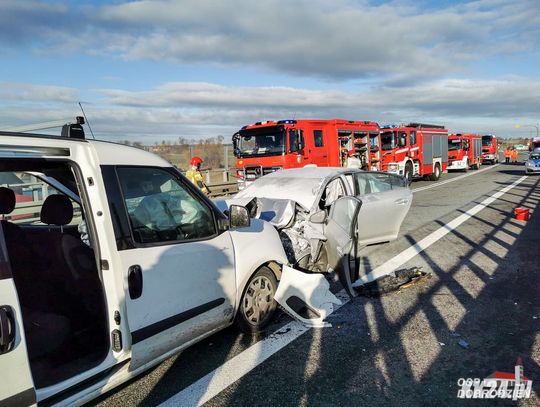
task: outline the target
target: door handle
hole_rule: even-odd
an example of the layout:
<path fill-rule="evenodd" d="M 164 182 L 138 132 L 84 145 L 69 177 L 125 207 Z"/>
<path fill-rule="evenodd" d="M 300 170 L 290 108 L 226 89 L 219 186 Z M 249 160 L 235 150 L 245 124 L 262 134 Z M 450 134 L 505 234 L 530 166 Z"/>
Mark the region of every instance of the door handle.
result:
<path fill-rule="evenodd" d="M 408 203 L 409 202 L 408 199 L 397 199 L 399 200 L 395 200 L 395 203 L 399 205 L 404 205 Z"/>
<path fill-rule="evenodd" d="M 15 342 L 15 338 L 16 326 L 13 309 L 10 306 L 4 305 L 0 307 L 0 354 L 7 353 L 14 349 Z"/>
<path fill-rule="evenodd" d="M 141 297 L 143 288 L 143 279 L 142 270 L 139 265 L 131 265 L 128 270 L 128 287 L 129 295 L 131 299 L 136 299 Z"/>

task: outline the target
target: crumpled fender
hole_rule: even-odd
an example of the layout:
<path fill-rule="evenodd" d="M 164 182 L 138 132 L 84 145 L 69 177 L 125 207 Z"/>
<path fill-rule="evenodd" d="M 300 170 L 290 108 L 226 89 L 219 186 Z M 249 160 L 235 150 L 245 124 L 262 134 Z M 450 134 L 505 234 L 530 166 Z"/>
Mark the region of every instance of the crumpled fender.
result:
<path fill-rule="evenodd" d="M 285 265 L 284 264 L 280 281 L 274 298 L 287 313 L 307 326 L 312 327 L 328 327 L 332 325 L 324 321 L 327 316 L 333 312 L 334 304 L 341 305 L 342 303 L 330 290 L 330 286 L 324 275 L 317 273 L 305 273 Z M 301 304 L 307 307 L 319 316 L 316 318 L 306 318 L 298 314 L 291 305 L 291 303 Z"/>

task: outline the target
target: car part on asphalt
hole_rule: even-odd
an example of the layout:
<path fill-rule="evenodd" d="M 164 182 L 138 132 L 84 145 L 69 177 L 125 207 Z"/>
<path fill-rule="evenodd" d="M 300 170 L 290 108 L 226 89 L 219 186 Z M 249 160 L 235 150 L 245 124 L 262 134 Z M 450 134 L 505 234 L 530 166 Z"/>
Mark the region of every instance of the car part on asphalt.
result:
<path fill-rule="evenodd" d="M 422 271 L 422 267 L 411 267 L 413 268 L 397 270 L 393 274 L 387 275 L 368 283 L 362 285 L 355 288 L 360 295 L 371 297 L 379 296 L 396 290 L 410 287 L 425 279 L 431 278 L 431 273 Z"/>

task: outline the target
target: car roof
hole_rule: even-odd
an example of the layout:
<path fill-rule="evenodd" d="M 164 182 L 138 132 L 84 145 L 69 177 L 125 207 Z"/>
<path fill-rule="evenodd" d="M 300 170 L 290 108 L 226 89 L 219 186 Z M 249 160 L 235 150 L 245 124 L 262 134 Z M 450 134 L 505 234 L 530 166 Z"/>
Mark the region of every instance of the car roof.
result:
<path fill-rule="evenodd" d="M 305 167 L 301 168 L 280 170 L 260 178 L 255 181 L 235 196 L 237 198 L 244 198 L 251 197 L 275 199 L 288 199 L 293 200 L 302 206 L 305 210 L 310 210 L 313 206 L 318 195 L 320 188 L 330 179 L 341 174 L 360 172 L 364 172 L 358 169 L 335 167 Z"/>

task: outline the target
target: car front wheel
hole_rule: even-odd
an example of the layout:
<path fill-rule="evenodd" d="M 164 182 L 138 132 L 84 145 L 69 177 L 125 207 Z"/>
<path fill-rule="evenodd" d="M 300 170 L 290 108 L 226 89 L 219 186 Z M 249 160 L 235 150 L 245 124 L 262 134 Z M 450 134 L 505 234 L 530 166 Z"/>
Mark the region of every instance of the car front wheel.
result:
<path fill-rule="evenodd" d="M 261 267 L 250 279 L 245 288 L 235 320 L 237 326 L 244 332 L 249 334 L 253 334 L 261 332 L 268 326 L 275 312 L 277 305 L 274 296 L 277 289 L 277 280 L 273 272 L 268 267 Z"/>

